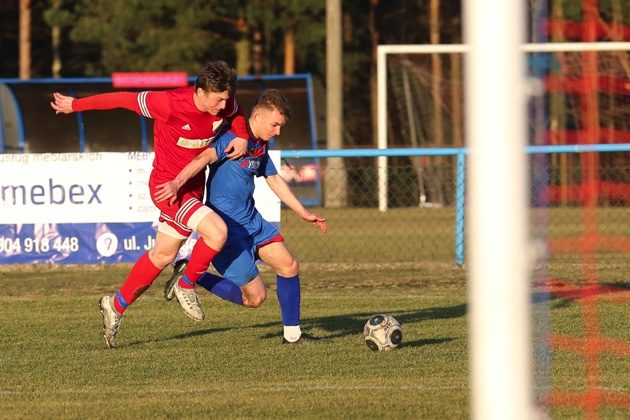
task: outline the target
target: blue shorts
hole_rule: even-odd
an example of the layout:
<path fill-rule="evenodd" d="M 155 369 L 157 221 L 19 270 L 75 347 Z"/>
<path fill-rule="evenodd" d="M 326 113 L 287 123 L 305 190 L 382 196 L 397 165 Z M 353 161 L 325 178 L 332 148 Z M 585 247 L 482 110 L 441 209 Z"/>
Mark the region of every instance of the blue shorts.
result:
<path fill-rule="evenodd" d="M 274 241 L 282 241 L 282 238 L 276 228 L 259 215 L 256 219 L 250 223 L 244 226 L 228 226 L 228 238 L 222 250 L 217 254 L 212 263 L 216 270 L 223 275 L 223 277 L 239 286 L 243 286 L 256 277 L 259 273 L 256 265 L 257 255 L 257 248 L 261 245 Z"/>

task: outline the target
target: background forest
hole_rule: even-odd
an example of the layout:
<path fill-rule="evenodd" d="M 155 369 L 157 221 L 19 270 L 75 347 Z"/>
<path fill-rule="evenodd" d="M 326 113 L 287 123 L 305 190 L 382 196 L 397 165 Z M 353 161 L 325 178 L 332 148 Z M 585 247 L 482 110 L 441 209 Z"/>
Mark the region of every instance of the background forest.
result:
<path fill-rule="evenodd" d="M 187 0 L 57 0 L 17 1 L 0 3 L 0 46 L 3 58 L 0 64 L 0 77 L 18 77 L 20 73 L 20 3 L 28 3 L 30 10 L 30 60 L 27 77 L 61 77 L 110 76 L 113 71 L 185 71 L 194 76 L 205 61 L 220 58 L 234 65 L 240 74 L 277 74 L 310 73 L 325 84 L 326 54 L 326 0 Z M 373 144 L 370 111 L 370 78 L 375 76 L 374 47 L 380 43 L 398 44 L 435 42 L 450 43 L 461 42 L 460 2 L 432 0 L 416 1 L 396 0 L 392 1 L 364 0 L 342 2 L 344 94 L 344 142 L 347 147 Z M 434 25 L 429 24 L 433 15 Z"/>
<path fill-rule="evenodd" d="M 193 76 L 206 60 L 222 58 L 234 65 L 240 74 L 278 74 L 311 73 L 325 85 L 326 53 L 326 0 L 64 0 L 14 0 L 0 2 L 0 77 L 63 77 L 108 76 L 115 71 L 186 71 Z M 461 2 L 437 0 L 358 0 L 342 2 L 344 147 L 374 145 L 372 118 L 375 84 L 375 47 L 379 44 L 462 43 Z M 627 24 L 630 17 L 630 0 L 531 0 L 526 2 L 529 9 L 530 42 L 551 40 L 544 24 L 546 16 L 561 21 L 581 22 L 588 9 L 594 7 L 600 21 Z"/>

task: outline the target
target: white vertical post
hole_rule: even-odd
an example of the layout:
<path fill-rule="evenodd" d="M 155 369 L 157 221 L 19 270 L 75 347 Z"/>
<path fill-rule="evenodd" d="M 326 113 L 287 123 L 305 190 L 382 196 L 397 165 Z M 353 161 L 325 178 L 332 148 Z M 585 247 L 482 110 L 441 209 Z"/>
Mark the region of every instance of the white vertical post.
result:
<path fill-rule="evenodd" d="M 387 149 L 387 99 L 386 95 L 387 85 L 387 64 L 386 66 L 387 53 L 385 49 L 378 45 L 377 50 L 377 105 L 378 131 L 377 135 L 378 143 L 377 147 L 380 149 Z M 378 156 L 377 161 L 378 191 L 378 204 L 380 212 L 384 212 L 388 209 L 387 195 L 388 197 L 387 178 L 387 156 Z"/>
<path fill-rule="evenodd" d="M 465 1 L 465 40 L 469 48 L 466 64 L 466 127 L 470 150 L 469 181 L 469 218 L 471 227 L 468 254 L 471 259 L 469 282 L 472 410 L 473 418 L 486 420 L 529 419 L 533 416 L 533 400 L 531 386 L 529 316 L 529 276 L 527 263 L 528 247 L 528 191 L 526 177 L 526 133 L 525 62 L 522 50 L 525 24 L 524 2 L 485 0 Z"/>

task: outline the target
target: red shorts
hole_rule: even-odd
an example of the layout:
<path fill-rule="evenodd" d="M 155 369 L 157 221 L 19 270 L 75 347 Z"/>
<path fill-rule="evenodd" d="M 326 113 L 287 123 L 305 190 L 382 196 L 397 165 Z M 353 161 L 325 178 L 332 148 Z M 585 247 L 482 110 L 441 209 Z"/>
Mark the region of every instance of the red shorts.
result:
<path fill-rule="evenodd" d="M 151 197 L 155 205 L 161 212 L 159 218 L 160 223 L 158 230 L 175 238 L 184 239 L 188 237 L 196 227 L 200 220 L 213 211 L 207 207 L 202 203 L 205 187 L 205 174 L 202 172 L 183 185 L 178 191 L 176 200 L 171 205 L 169 200 L 165 200 L 160 202 L 156 202 L 154 197 L 156 193 L 157 186 L 163 184 L 165 181 L 156 181 L 152 173 L 149 182 L 149 188 Z"/>

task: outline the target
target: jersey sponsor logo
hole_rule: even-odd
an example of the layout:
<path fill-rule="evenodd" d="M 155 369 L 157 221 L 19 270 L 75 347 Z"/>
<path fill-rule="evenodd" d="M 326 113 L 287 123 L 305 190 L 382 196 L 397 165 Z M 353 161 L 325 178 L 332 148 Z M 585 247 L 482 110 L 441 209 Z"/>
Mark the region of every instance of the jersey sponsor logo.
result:
<path fill-rule="evenodd" d="M 186 124 L 180 128 L 184 129 L 182 130 L 190 131 L 191 129 L 190 124 Z"/>
<path fill-rule="evenodd" d="M 205 147 L 209 145 L 213 141 L 216 136 L 211 137 L 203 139 L 190 139 L 182 137 L 179 137 L 178 142 L 177 140 L 177 145 L 188 149 L 196 149 Z"/>
<path fill-rule="evenodd" d="M 244 160 L 240 163 L 240 167 L 252 170 L 257 170 L 260 166 L 260 161 L 258 160 L 251 160 L 247 159 L 249 160 Z"/>

